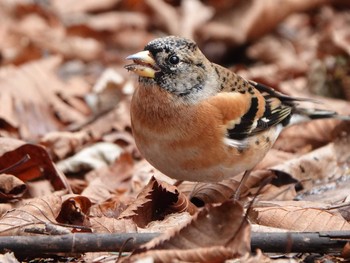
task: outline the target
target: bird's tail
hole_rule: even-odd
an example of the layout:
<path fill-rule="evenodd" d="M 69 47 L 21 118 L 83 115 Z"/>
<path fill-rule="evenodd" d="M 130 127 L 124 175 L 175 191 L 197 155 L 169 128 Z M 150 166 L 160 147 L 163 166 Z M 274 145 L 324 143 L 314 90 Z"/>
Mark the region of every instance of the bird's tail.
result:
<path fill-rule="evenodd" d="M 295 107 L 295 112 L 291 119 L 289 124 L 294 124 L 306 121 L 319 119 L 323 119 L 332 118 L 341 120 L 350 121 L 350 116 L 342 115 L 341 115 L 336 112 L 327 110 L 319 109 L 313 109 L 301 108 L 297 107 L 296 109 Z"/>

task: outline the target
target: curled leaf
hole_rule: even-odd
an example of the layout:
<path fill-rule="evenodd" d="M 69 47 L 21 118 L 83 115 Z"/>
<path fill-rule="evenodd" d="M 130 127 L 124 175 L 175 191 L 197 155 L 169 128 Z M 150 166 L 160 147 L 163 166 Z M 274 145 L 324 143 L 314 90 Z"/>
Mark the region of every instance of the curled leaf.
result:
<path fill-rule="evenodd" d="M 16 177 L 12 175 L 6 174 L 0 174 L 0 201 L 7 200 L 9 200 L 19 198 L 24 194 L 27 188 L 26 187 L 25 183 Z"/>

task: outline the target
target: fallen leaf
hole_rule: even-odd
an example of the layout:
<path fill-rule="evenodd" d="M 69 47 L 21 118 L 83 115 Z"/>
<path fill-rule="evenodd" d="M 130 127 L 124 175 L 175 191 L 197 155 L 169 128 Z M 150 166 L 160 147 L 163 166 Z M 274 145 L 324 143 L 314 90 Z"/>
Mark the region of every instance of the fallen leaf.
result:
<path fill-rule="evenodd" d="M 92 216 L 101 217 L 118 218 L 120 215 L 127 207 L 130 204 L 135 200 L 131 197 L 126 195 L 119 195 L 115 194 L 115 195 L 105 201 L 100 201 L 91 207 L 90 211 L 90 215 Z"/>
<path fill-rule="evenodd" d="M 277 165 L 286 161 L 294 158 L 298 156 L 297 155 L 289 152 L 280 150 L 273 148 L 269 150 L 267 154 L 262 160 L 262 161 L 258 163 L 254 170 L 259 170 L 266 169 L 275 165 Z M 273 146 L 277 148 L 279 147 L 277 146 Z M 284 142 L 286 142 L 285 139 Z M 282 143 L 283 142 L 279 143 L 282 144 Z"/>
<path fill-rule="evenodd" d="M 32 235 L 26 231 L 34 228 L 45 229 L 45 225 L 48 223 L 56 224 L 56 219 L 55 219 L 58 215 L 61 208 L 62 200 L 60 196 L 53 195 L 43 197 L 34 199 L 29 201 L 22 206 L 16 208 L 7 212 L 0 220 L 0 236 L 19 235 Z"/>
<path fill-rule="evenodd" d="M 92 0 L 88 1 L 79 1 L 72 3 L 68 0 L 54 0 L 52 3 L 54 7 L 61 15 L 88 12 L 97 11 L 112 7 L 113 6 L 119 2 L 121 1 L 119 0 L 103 0 L 99 2 L 98 3 Z"/>
<path fill-rule="evenodd" d="M 331 119 L 326 119 L 324 120 L 316 120 L 289 127 L 283 131 L 273 147 L 276 149 L 283 151 L 302 154 L 318 148 L 325 145 L 329 142 L 333 141 L 335 137 L 334 132 L 340 124 L 339 120 Z"/>
<path fill-rule="evenodd" d="M 16 177 L 12 175 L 8 174 L 0 174 L 0 201 L 17 199 L 21 197 L 22 197 L 26 190 L 26 186 L 25 183 Z"/>
<path fill-rule="evenodd" d="M 274 0 L 264 1 L 253 0 L 248 3 L 241 1 L 233 7 L 216 14 L 212 21 L 201 28 L 201 34 L 206 36 L 208 39 L 225 40 L 235 44 L 240 44 L 257 39 L 272 30 L 279 23 L 289 15 L 295 12 L 298 12 L 310 10 L 328 2 L 327 0 L 315 0 L 306 2 L 298 0 L 291 0 L 278 3 Z M 264 23 L 261 23 L 261 17 L 264 17 Z"/>
<path fill-rule="evenodd" d="M 158 0 L 146 0 L 145 2 L 147 7 L 151 10 L 153 19 L 153 23 L 157 24 L 158 27 L 163 27 L 170 35 L 174 35 L 179 34 L 179 24 L 180 16 L 177 11 L 177 10 L 173 8 L 170 4 L 164 1 Z"/>
<path fill-rule="evenodd" d="M 176 32 L 176 34 L 187 38 L 194 39 L 196 30 L 202 26 L 206 22 L 213 17 L 215 11 L 208 6 L 203 4 L 198 0 L 188 0 L 181 2 L 181 15 L 179 21 L 179 32 Z"/>
<path fill-rule="evenodd" d="M 0 203 L 0 217 L 1 217 L 10 210 L 13 209 L 14 205 L 13 203 Z"/>
<path fill-rule="evenodd" d="M 135 255 L 129 258 L 130 261 L 126 260 L 121 262 L 152 262 L 156 263 L 177 261 L 178 262 L 224 262 L 225 260 L 239 257 L 229 248 L 222 246 L 213 246 L 209 247 L 190 249 L 183 249 L 155 250 L 151 250 L 146 252 L 139 255 Z"/>
<path fill-rule="evenodd" d="M 169 232 L 171 232 L 151 241 L 140 248 L 140 250 L 147 249 L 172 249 L 176 248 L 181 249 L 188 249 L 201 247 L 218 246 L 224 245 L 238 250 L 242 248 L 242 255 L 249 251 L 250 247 L 249 238 L 250 227 L 243 214 L 243 209 L 240 204 L 231 200 L 223 203 L 217 206 L 209 206 L 198 213 L 189 224 L 180 229 L 174 229 Z"/>
<path fill-rule="evenodd" d="M 134 91 L 132 90 L 130 91 L 124 90 L 124 87 L 128 85 L 128 84 L 124 77 L 116 71 L 111 68 L 104 71 L 93 87 L 91 93 L 87 94 L 86 98 L 85 98 L 89 106 L 93 111 L 96 114 L 102 113 L 112 109 L 121 101 L 126 98 L 126 93 Z"/>
<path fill-rule="evenodd" d="M 85 148 L 80 151 L 73 156 L 63 160 L 59 161 L 57 164 L 58 169 L 59 169 L 65 173 L 76 173 L 82 171 L 87 171 L 97 169 L 106 166 L 114 161 L 119 157 L 123 150 L 118 146 L 114 144 L 110 143 L 105 143 L 101 142 Z"/>
<path fill-rule="evenodd" d="M 65 87 L 63 82 L 57 78 L 54 72 L 55 68 L 61 63 L 60 57 L 51 57 L 44 59 L 29 63 L 19 67 L 7 66 L 0 69 L 0 85 L 1 91 L 0 101 L 6 101 L 0 109 L 0 119 L 10 127 L 19 131 L 19 137 L 26 139 L 36 139 L 47 132 L 61 129 L 65 123 L 78 123 L 85 119 L 84 115 L 68 105 L 57 96 L 57 93 L 64 92 Z"/>
<path fill-rule="evenodd" d="M 162 220 L 168 214 L 178 212 L 183 212 L 187 211 L 192 214 L 197 210 L 189 201 L 186 197 L 177 190 L 175 186 L 170 185 L 164 182 L 159 182 L 153 176 L 148 184 L 138 196 L 135 201 L 127 209 L 123 211 L 119 218 L 132 218 L 136 224 L 140 227 L 144 227 L 150 222 L 156 220 Z"/>
<path fill-rule="evenodd" d="M 228 201 L 218 206 L 210 206 L 199 212 L 192 222 L 180 229 L 174 229 L 142 246 L 133 255 L 129 260 L 134 260 L 138 258 L 150 257 L 157 262 L 162 262 L 176 259 L 178 260 L 195 262 L 207 260 L 207 262 L 222 261 L 229 258 L 238 257 L 250 252 L 250 227 L 243 214 L 243 209 L 239 204 L 232 201 Z"/>
<path fill-rule="evenodd" d="M 165 182 L 169 184 L 173 184 L 177 181 L 163 174 L 156 169 L 149 163 L 144 159 L 143 159 L 138 162 L 135 165 L 131 183 L 132 191 L 138 193 L 142 191 L 142 190 L 151 179 L 153 177 L 154 177 L 159 181 Z"/>
<path fill-rule="evenodd" d="M 91 204 L 91 202 L 87 197 L 83 196 L 71 196 L 73 197 L 69 197 L 64 201 L 63 201 L 60 212 L 56 219 L 58 223 L 76 225 L 89 226 L 89 223 L 88 218 L 90 210 Z"/>
<path fill-rule="evenodd" d="M 78 58 L 85 61 L 93 60 L 102 55 L 103 45 L 98 40 L 87 37 L 73 36 L 68 34 L 66 29 L 58 19 L 55 23 L 51 23 L 43 17 L 36 14 L 31 14 L 24 17 L 16 23 L 16 27 L 13 28 L 14 33 L 18 34 L 25 38 L 36 47 L 49 50 L 53 53 L 60 54 L 66 58 Z"/>
<path fill-rule="evenodd" d="M 33 144 L 27 144 L 23 141 L 7 138 L 0 138 L 1 149 L 0 158 L 0 170 L 8 169 L 11 164 L 15 166 L 10 169 L 10 172 L 24 182 L 42 177 L 48 179 L 55 190 L 66 189 L 70 189 L 65 176 L 57 170 L 46 151 L 42 146 Z M 28 160 L 24 159 L 28 157 Z"/>
<path fill-rule="evenodd" d="M 234 179 L 230 179 L 217 183 L 196 183 L 186 182 L 182 183 L 179 187 L 180 191 L 187 195 L 190 200 L 197 205 L 202 206 L 205 204 L 214 203 L 221 203 L 231 198 L 235 192 L 240 182 Z"/>
<path fill-rule="evenodd" d="M 9 263 L 20 263 L 16 258 L 14 253 L 12 252 L 6 252 L 5 254 L 1 254 L 0 257 L 0 262 Z"/>
<path fill-rule="evenodd" d="M 309 232 L 316 231 L 325 231 L 350 230 L 350 225 L 343 217 L 338 214 L 334 214 L 321 208 L 315 208 L 316 204 L 312 203 L 309 208 L 300 206 L 299 207 L 298 202 L 294 202 L 294 205 L 288 205 L 281 202 L 281 206 L 259 207 L 253 207 L 250 214 L 250 219 L 256 223 L 262 225 L 285 229 L 296 231 L 305 231 Z"/>
<path fill-rule="evenodd" d="M 133 220 L 129 219 L 118 219 L 106 217 L 91 217 L 89 218 L 91 225 L 91 230 L 92 228 L 95 233 L 136 233 L 137 231 L 137 227 Z"/>
<path fill-rule="evenodd" d="M 133 30 L 137 29 L 141 30 L 145 30 L 148 25 L 149 27 L 150 20 L 147 16 L 141 13 L 125 12 L 120 11 L 116 12 L 104 12 L 100 14 L 88 15 L 83 16 L 78 20 L 78 24 L 91 28 L 92 30 L 104 32 L 106 31 L 113 32 L 118 32 L 126 29 L 127 28 L 132 28 Z M 72 27 L 72 25 L 77 25 L 77 22 L 73 19 L 69 19 L 72 21 L 68 26 Z M 67 16 L 67 21 L 69 18 Z"/>
<path fill-rule="evenodd" d="M 271 167 L 271 170 L 287 174 L 301 182 L 307 190 L 307 183 L 309 185 L 318 180 L 326 181 L 338 179 L 347 172 L 347 167 L 350 161 L 349 149 L 350 141 L 350 136 L 347 136 L 325 146 L 303 155 L 297 158 L 292 159 L 281 164 Z"/>
<path fill-rule="evenodd" d="M 279 200 L 283 201 L 294 200 L 297 195 L 294 184 L 284 185 L 279 187 L 271 184 L 268 184 L 259 191 L 259 200 L 273 200 L 277 201 Z M 252 192 L 251 189 L 250 192 Z"/>
<path fill-rule="evenodd" d="M 69 155 L 78 151 L 78 149 L 81 149 L 83 145 L 89 141 L 90 137 L 87 133 L 83 131 L 79 132 L 67 132 L 53 131 L 44 135 L 40 140 L 40 144 L 44 145 L 50 153 L 52 157 L 56 159 L 61 160 Z"/>
<path fill-rule="evenodd" d="M 128 184 L 132 176 L 133 170 L 133 160 L 130 154 L 124 151 L 110 166 L 105 166 L 98 169 L 92 171 L 85 175 L 85 176 L 89 183 L 82 193 L 82 195 L 89 197 L 92 201 L 96 203 L 100 203 L 114 198 L 118 198 L 118 192 L 120 196 L 121 194 L 127 192 L 129 188 Z"/>
<path fill-rule="evenodd" d="M 110 132 L 115 130 L 119 131 L 123 131 L 131 128 L 131 124 L 130 119 L 130 100 L 124 100 L 117 104 L 117 105 L 114 109 L 103 114 L 98 116 L 98 118 L 94 119 L 88 123 L 86 123 L 81 127 L 76 127 L 75 130 L 80 130 L 85 132 L 89 134 L 93 140 L 99 140 L 106 134 Z"/>
<path fill-rule="evenodd" d="M 142 228 L 139 227 L 138 230 L 139 233 L 163 233 L 169 230 L 173 229 L 177 229 L 183 227 L 191 222 L 193 218 L 188 212 L 183 212 L 181 213 L 174 213 L 166 215 L 164 219 L 162 220 L 156 220 L 152 221 L 146 226 Z"/>

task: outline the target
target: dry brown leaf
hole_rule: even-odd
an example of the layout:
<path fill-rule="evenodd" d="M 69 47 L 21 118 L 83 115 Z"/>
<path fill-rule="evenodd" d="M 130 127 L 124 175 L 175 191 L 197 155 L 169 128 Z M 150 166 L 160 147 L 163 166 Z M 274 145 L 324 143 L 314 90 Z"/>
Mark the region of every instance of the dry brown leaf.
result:
<path fill-rule="evenodd" d="M 67 21 L 70 25 L 70 26 L 74 25 L 78 25 L 86 26 L 96 31 L 102 31 L 116 32 L 124 30 L 127 28 L 131 28 L 134 30 L 136 29 L 141 30 L 145 30 L 149 24 L 149 20 L 147 16 L 141 13 L 137 13 L 127 12 L 117 11 L 119 12 L 106 12 L 99 14 L 90 15 L 86 14 L 78 20 L 78 23 L 68 16 L 66 20 L 72 20 L 72 22 Z"/>
<path fill-rule="evenodd" d="M 92 216 L 101 217 L 103 216 L 113 218 L 118 218 L 122 211 L 124 211 L 130 203 L 131 204 L 134 200 L 134 198 L 133 198 L 128 195 L 121 195 L 121 196 L 116 194 L 109 199 L 105 201 L 97 203 L 91 207 L 90 211 L 90 215 Z"/>
<path fill-rule="evenodd" d="M 310 180 L 316 181 L 320 180 L 324 181 L 335 180 L 347 173 L 348 166 L 350 161 L 350 153 L 348 149 L 350 148 L 350 136 L 341 138 L 340 139 L 323 147 L 294 159 L 287 161 L 282 164 L 271 167 L 271 170 L 288 174 L 299 181 L 303 181 L 307 180 L 309 182 L 303 182 L 303 185 L 306 189 L 307 183 L 311 184 Z"/>
<path fill-rule="evenodd" d="M 56 224 L 56 218 L 60 212 L 62 201 L 61 197 L 55 195 L 51 195 L 40 198 L 33 199 L 29 201 L 22 206 L 12 210 L 8 211 L 0 220 L 0 236 L 17 235 L 31 235 L 27 231 L 34 228 L 45 229 L 45 225 L 48 223 Z"/>
<path fill-rule="evenodd" d="M 187 211 L 192 214 L 196 211 L 195 207 L 183 194 L 178 191 L 176 187 L 168 184 L 164 182 L 160 182 L 153 177 L 148 184 L 138 196 L 134 203 L 131 204 L 127 209 L 123 211 L 119 218 L 132 218 L 136 224 L 140 227 L 144 227 L 150 222 L 156 220 L 162 220 L 168 214 L 176 212 L 183 212 Z"/>
<path fill-rule="evenodd" d="M 236 72 L 244 78 L 253 80 L 257 82 L 262 83 L 266 85 L 274 88 L 278 87 L 278 84 L 285 79 L 290 77 L 291 73 L 288 69 L 284 68 L 281 67 L 274 64 L 264 64 L 262 65 L 258 64 L 253 66 L 248 69 L 244 68 L 232 68 L 232 70 Z M 292 72 L 293 77 L 295 72 Z"/>
<path fill-rule="evenodd" d="M 4 64 L 11 63 L 17 65 L 36 59 L 40 59 L 42 56 L 42 51 L 32 43 L 22 38 L 24 37 L 16 33 L 15 34 L 16 27 L 23 16 L 32 14 L 36 14 L 40 13 L 44 16 L 52 18 L 49 11 L 36 5 L 32 2 L 21 3 L 14 1 L 3 1 L 0 3 L 1 7 L 1 11 L 0 18 L 1 16 L 0 36 L 2 40 L 0 44 L 1 57 Z M 29 7 L 27 10 L 22 10 L 26 13 L 25 15 L 21 12 L 20 8 L 27 9 L 23 6 Z"/>
<path fill-rule="evenodd" d="M 190 249 L 182 249 L 174 250 L 176 249 L 162 250 L 151 250 L 146 252 L 139 255 L 135 255 L 129 258 L 129 260 L 124 260 L 121 262 L 152 262 L 156 263 L 171 262 L 208 262 L 206 263 L 215 262 L 224 262 L 225 260 L 238 257 L 232 249 L 221 246 L 213 246 L 209 247 Z"/>
<path fill-rule="evenodd" d="M 78 231 L 91 232 L 89 229 L 90 224 L 88 218 L 89 211 L 91 203 L 86 197 L 80 196 L 72 196 L 71 194 L 62 196 L 62 192 L 57 192 L 57 194 L 52 194 L 38 198 L 30 199 L 16 203 L 15 208 L 9 211 L 1 218 L 0 225 L 0 235 L 26 235 L 30 233 L 43 234 L 67 234 Z M 61 201 L 66 199 L 66 201 Z"/>
<path fill-rule="evenodd" d="M 130 129 L 131 125 L 130 118 L 130 100 L 124 100 L 118 103 L 116 108 L 100 116 L 96 119 L 89 123 L 83 127 L 78 128 L 86 132 L 90 135 L 93 140 L 99 140 L 106 134 L 114 130 L 121 131 L 128 129 Z"/>
<path fill-rule="evenodd" d="M 56 159 L 61 160 L 69 155 L 78 151 L 83 145 L 89 141 L 90 137 L 87 133 L 83 131 L 79 132 L 64 132 L 54 131 L 45 134 L 40 140 L 40 144 L 44 145 L 50 153 L 53 158 Z"/>
<path fill-rule="evenodd" d="M 24 16 L 13 28 L 14 33 L 23 36 L 30 42 L 42 49 L 46 49 L 51 51 L 54 53 L 59 53 L 68 58 L 78 58 L 84 61 L 94 60 L 101 56 L 103 49 L 103 44 L 92 38 L 68 35 L 65 29 L 61 23 L 49 23 L 45 18 L 35 14 L 29 14 L 31 15 Z"/>
<path fill-rule="evenodd" d="M 95 0 L 83 1 L 75 1 L 74 3 L 69 0 L 53 0 L 52 3 L 54 7 L 61 15 L 65 15 L 77 13 L 90 12 L 102 10 L 107 9 L 112 7 L 119 2 L 121 1 L 119 0 L 102 0 L 98 2 L 94 1 Z"/>
<path fill-rule="evenodd" d="M 177 35 L 179 32 L 179 23 L 180 17 L 176 9 L 172 6 L 166 2 L 161 0 L 148 0 L 144 1 L 149 9 L 151 10 L 152 14 L 152 22 L 156 24 L 158 27 L 163 28 L 171 35 Z"/>
<path fill-rule="evenodd" d="M 129 219 L 118 219 L 106 217 L 91 217 L 89 218 L 91 225 L 92 230 L 93 229 L 94 233 L 136 233 L 137 231 L 137 227 L 133 220 Z"/>
<path fill-rule="evenodd" d="M 185 1 L 181 1 L 181 16 L 179 20 L 179 31 L 175 34 L 192 39 L 194 39 L 195 35 L 195 31 L 202 26 L 206 22 L 214 15 L 214 10 L 207 6 L 203 4 L 198 0 L 189 0 Z"/>
<path fill-rule="evenodd" d="M 6 138 L 0 138 L 1 151 L 0 155 L 0 167 L 2 171 L 10 168 L 10 172 L 24 182 L 42 177 L 48 179 L 55 190 L 66 189 L 70 189 L 65 176 L 57 170 L 46 151 L 42 146 L 33 144 L 26 144 L 25 142 L 14 139 Z M 9 166 L 14 165 L 14 168 Z"/>
<path fill-rule="evenodd" d="M 7 252 L 5 253 L 0 255 L 0 262 L 9 263 L 20 263 L 15 256 L 16 255 L 12 252 Z"/>
<path fill-rule="evenodd" d="M 141 158 L 138 151 L 135 141 L 130 131 L 115 131 L 117 132 L 112 132 L 103 136 L 102 140 L 105 142 L 112 142 L 124 148 L 126 152 L 131 152 L 134 158 L 135 159 L 139 159 Z"/>
<path fill-rule="evenodd" d="M 344 27 L 339 29 L 332 32 L 333 33 L 332 38 L 333 41 L 336 46 L 342 49 L 349 55 L 350 55 L 350 43 L 349 39 L 350 39 L 349 31 L 347 29 L 346 31 L 346 26 Z"/>
<path fill-rule="evenodd" d="M 58 223 L 76 225 L 89 226 L 89 222 L 87 216 L 88 218 L 90 210 L 91 204 L 91 202 L 87 197 L 83 196 L 73 196 L 71 197 L 67 197 L 67 199 L 62 203 L 60 212 L 56 219 Z"/>
<path fill-rule="evenodd" d="M 14 205 L 15 207 L 14 203 L 0 203 L 0 218 L 6 213 L 10 210 L 13 209 Z"/>
<path fill-rule="evenodd" d="M 350 257 L 350 243 L 348 242 L 347 242 L 343 249 L 341 253 L 341 257 L 347 259 L 349 259 Z"/>
<path fill-rule="evenodd" d="M 298 202 L 294 202 L 294 205 L 289 205 L 284 202 L 282 202 L 280 206 L 260 207 L 254 207 L 250 213 L 250 217 L 256 224 L 297 231 L 306 231 L 310 232 L 315 231 L 331 231 L 350 230 L 350 225 L 343 217 L 338 214 L 334 214 L 321 208 L 315 208 L 316 204 L 312 203 L 309 208 L 300 206 L 299 207 Z"/>
<path fill-rule="evenodd" d="M 280 67 L 284 70 L 288 69 L 289 71 L 300 72 L 305 72 L 309 68 L 305 60 L 304 62 L 291 42 L 285 39 L 277 38 L 271 35 L 267 36 L 262 38 L 256 43 L 248 48 L 247 53 L 249 57 L 258 61 L 263 61 L 267 64 L 273 64 L 278 67 Z"/>
<path fill-rule="evenodd" d="M 89 106 L 93 111 L 96 115 L 110 110 L 114 108 L 121 101 L 126 98 L 126 95 L 133 92 L 134 88 L 132 84 L 126 80 L 123 76 L 112 68 L 109 68 L 104 71 L 96 82 L 92 89 L 91 93 L 87 94 L 85 98 Z"/>
<path fill-rule="evenodd" d="M 190 221 L 194 218 L 187 212 L 183 212 L 181 213 L 173 213 L 168 215 L 162 220 L 151 221 L 148 225 L 143 228 L 138 228 L 138 232 L 141 233 L 163 233 L 169 230 L 181 228 L 190 223 Z"/>
<path fill-rule="evenodd" d="M 147 261 L 152 260 L 152 262 L 168 262 L 174 258 L 182 262 L 206 262 L 210 263 L 215 262 L 233 262 L 258 263 L 268 263 L 272 262 L 281 263 L 297 263 L 297 261 L 289 258 L 284 261 L 282 260 L 272 260 L 258 249 L 254 255 L 247 254 L 237 259 L 232 250 L 224 247 L 215 247 L 186 250 L 164 250 L 150 251 L 143 254 L 139 256 L 132 257 L 133 261 L 139 258 L 139 262 Z M 229 259 L 234 258 L 235 256 L 235 260 L 226 260 Z"/>
<path fill-rule="evenodd" d="M 300 192 L 298 196 L 299 199 L 307 201 L 315 201 L 313 202 L 321 201 L 328 204 L 332 204 L 335 208 L 332 208 L 338 210 L 343 216 L 346 220 L 350 222 L 350 216 L 349 193 L 350 181 L 347 180 L 349 173 L 335 182 L 315 184 L 312 189 Z"/>
<path fill-rule="evenodd" d="M 126 152 L 121 154 L 119 158 L 115 160 L 115 161 L 112 165 L 103 167 L 97 170 L 92 171 L 86 175 L 86 179 L 91 183 L 87 186 L 82 193 L 82 195 L 89 197 L 93 202 L 100 203 L 107 200 L 112 198 L 118 196 L 118 194 L 126 192 L 128 189 L 128 184 L 133 172 L 133 159 L 129 153 Z"/>
<path fill-rule="evenodd" d="M 24 182 L 16 177 L 10 174 L 0 174 L 0 201 L 10 200 L 15 199 L 22 197 L 26 190 L 26 186 Z"/>
<path fill-rule="evenodd" d="M 65 173 L 77 173 L 82 171 L 86 171 L 98 169 L 106 166 L 114 162 L 122 154 L 123 150 L 122 148 L 115 144 L 111 143 L 99 142 L 101 143 L 96 143 L 83 149 L 74 155 L 58 162 L 57 165 L 58 168 Z"/>
<path fill-rule="evenodd" d="M 188 196 L 189 199 L 194 203 L 201 206 L 208 203 L 221 203 L 231 198 L 235 192 L 240 182 L 234 179 L 230 179 L 217 183 L 200 183 L 184 182 L 179 186 L 179 190 Z"/>
<path fill-rule="evenodd" d="M 132 179 L 132 191 L 138 193 L 142 191 L 146 184 L 150 181 L 152 177 L 154 177 L 159 181 L 165 182 L 169 184 L 173 184 L 177 181 L 163 174 L 156 169 L 149 163 L 144 159 L 143 159 L 136 163 L 135 166 L 134 171 Z M 140 157 L 140 154 L 138 154 L 138 157 Z"/>
<path fill-rule="evenodd" d="M 339 120 L 331 119 L 326 119 L 324 120 L 316 120 L 301 124 L 292 126 L 288 128 L 283 131 L 273 147 L 282 151 L 298 153 L 304 154 L 312 150 L 322 146 L 335 139 L 334 132 L 340 124 Z"/>
<path fill-rule="evenodd" d="M 277 186 L 270 184 L 262 188 L 259 192 L 259 200 L 275 200 L 275 201 L 279 200 L 283 201 L 294 200 L 297 195 L 294 184 L 285 185 L 277 187 Z M 252 192 L 252 190 L 249 191 Z"/>
<path fill-rule="evenodd" d="M 265 1 L 254 0 L 250 1 L 241 1 L 233 8 L 227 9 L 223 12 L 217 13 L 213 20 L 205 26 L 201 28 L 200 33 L 208 38 L 225 40 L 237 44 L 241 44 L 251 40 L 255 40 L 273 29 L 284 19 L 289 15 L 295 12 L 307 11 L 315 8 L 330 1 L 328 0 L 321 0 L 305 1 L 297 0 L 281 1 L 271 0 Z M 264 17 L 264 23 L 260 22 L 262 17 Z"/>
<path fill-rule="evenodd" d="M 310 69 L 307 76 L 308 78 L 308 86 L 310 91 L 314 94 L 321 96 L 342 99 L 350 100 L 350 89 L 349 87 L 350 77 L 349 73 L 350 69 L 350 60 L 347 59 L 347 55 L 339 54 L 341 55 L 333 56 L 328 55 L 322 59 L 317 59 L 310 65 Z"/>
<path fill-rule="evenodd" d="M 173 229 L 168 233 L 163 235 L 158 238 L 154 239 L 140 248 L 141 251 L 145 249 L 172 249 L 176 248 L 181 249 L 189 249 L 202 247 L 219 246 L 223 245 L 237 249 L 242 249 L 242 255 L 251 250 L 250 249 L 250 242 L 246 242 L 250 240 L 250 227 L 244 216 L 243 209 L 241 205 L 237 202 L 231 200 L 223 203 L 217 206 L 209 206 L 200 211 L 189 224 L 180 229 Z"/>
<path fill-rule="evenodd" d="M 158 0 L 146 0 L 145 2 L 147 6 L 152 12 L 152 19 L 151 21 L 159 27 L 163 27 L 169 35 L 177 35 L 189 38 L 194 38 L 195 31 L 199 28 L 213 16 L 214 12 L 209 6 L 202 4 L 199 0 L 195 0 L 181 1 L 179 10 L 175 8 L 166 2 Z"/>
<path fill-rule="evenodd" d="M 102 56 L 104 47 L 103 48 L 103 44 L 92 38 L 86 38 L 75 36 L 67 37 L 63 37 L 59 35 L 57 36 L 53 36 L 49 35 L 44 39 L 38 39 L 36 44 L 40 46 L 41 48 L 46 49 L 52 50 L 53 53 L 61 54 L 64 58 L 69 59 L 79 59 L 85 61 L 93 61 L 97 59 Z"/>
<path fill-rule="evenodd" d="M 213 262 L 234 257 L 238 257 L 250 252 L 250 227 L 243 214 L 243 208 L 237 203 L 231 200 L 224 203 L 218 206 L 210 206 L 199 212 L 191 223 L 180 229 L 170 231 L 142 246 L 137 253 L 142 253 L 138 256 L 136 253 L 136 257 L 141 257 L 148 256 L 160 262 L 162 260 L 168 261 L 175 258 L 179 260 L 195 262 Z M 157 259 L 160 254 L 162 259 Z M 130 260 L 134 259 L 133 255 Z M 147 251 L 145 254 L 141 252 Z"/>
<path fill-rule="evenodd" d="M 294 158 L 298 156 L 297 155 L 292 153 L 276 149 L 272 148 L 274 149 L 270 149 L 266 156 L 264 157 L 260 163 L 258 163 L 254 170 L 259 170 L 266 169 L 272 166 L 280 164 L 286 161 Z"/>
<path fill-rule="evenodd" d="M 1 127 L 10 127 L 13 129 L 17 129 L 21 138 L 30 139 L 36 139 L 40 136 L 50 131 L 57 130 L 63 127 L 63 124 L 83 122 L 85 116 L 66 103 L 56 94 L 64 93 L 65 87 L 64 83 L 58 79 L 54 72 L 55 68 L 61 63 L 60 57 L 50 57 L 48 58 L 29 63 L 17 68 L 9 66 L 1 68 L 0 73 L 0 85 L 1 91 L 0 101 L 4 102 L 0 110 L 0 117 L 6 125 Z"/>
<path fill-rule="evenodd" d="M 348 38 L 349 34 L 348 30 L 346 30 L 350 20 L 347 10 L 342 10 L 342 12 L 338 12 L 328 7 L 324 7 L 321 11 L 320 25 L 321 25 L 323 30 L 320 30 L 320 36 L 319 44 L 318 48 L 320 53 L 323 53 L 331 55 L 338 55 L 344 53 L 348 55 L 350 54 L 350 43 Z"/>

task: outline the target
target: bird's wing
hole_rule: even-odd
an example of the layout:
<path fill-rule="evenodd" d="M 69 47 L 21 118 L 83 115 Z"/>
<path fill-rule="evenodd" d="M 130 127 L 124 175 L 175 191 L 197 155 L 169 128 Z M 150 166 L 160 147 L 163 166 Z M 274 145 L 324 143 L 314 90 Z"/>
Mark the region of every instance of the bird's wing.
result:
<path fill-rule="evenodd" d="M 250 131 L 248 136 L 252 136 L 269 128 L 278 124 L 282 124 L 284 126 L 288 124 L 296 106 L 296 102 L 305 99 L 301 99 L 288 96 L 278 92 L 268 87 L 258 83 L 250 82 L 250 85 L 253 85 L 255 89 L 255 93 L 257 97 L 263 97 L 261 99 L 264 103 L 263 112 L 260 116 L 256 116 L 255 120 L 255 125 Z"/>
<path fill-rule="evenodd" d="M 247 92 L 243 94 L 236 92 L 226 92 L 220 93 L 212 98 L 211 101 L 219 100 L 218 106 L 225 117 L 225 121 L 227 128 L 227 139 L 238 140 L 243 140 L 266 130 L 273 126 L 280 124 L 286 125 L 288 123 L 293 111 L 295 99 L 288 97 L 260 84 L 249 83 L 247 84 L 254 87 L 252 92 Z"/>

